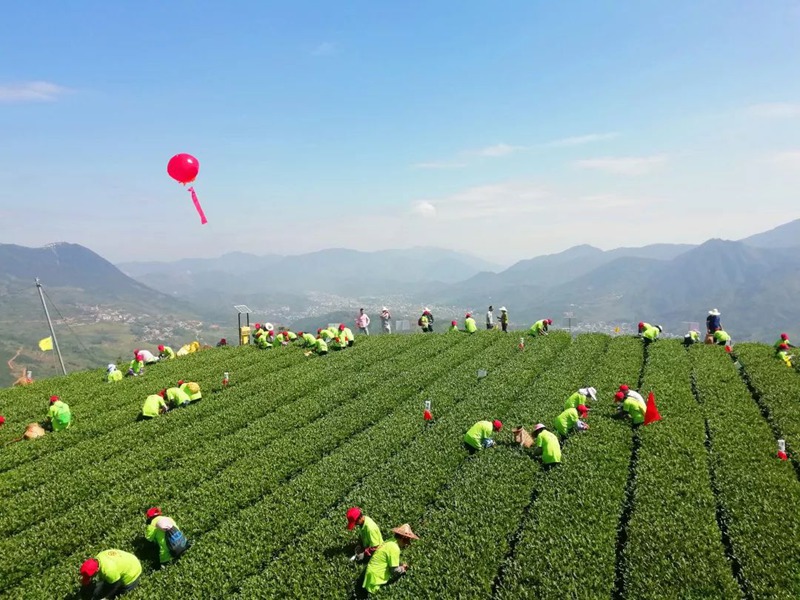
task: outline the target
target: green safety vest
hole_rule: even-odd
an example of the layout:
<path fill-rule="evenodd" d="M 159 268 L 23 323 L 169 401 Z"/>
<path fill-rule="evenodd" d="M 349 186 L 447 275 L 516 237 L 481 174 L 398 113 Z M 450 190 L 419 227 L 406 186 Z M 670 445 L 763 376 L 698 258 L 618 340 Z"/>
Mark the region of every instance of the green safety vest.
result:
<path fill-rule="evenodd" d="M 571 431 L 580 418 L 576 408 L 568 408 L 561 413 L 554 421 L 554 427 L 557 432 L 563 436 L 567 435 L 569 431 Z"/>
<path fill-rule="evenodd" d="M 324 353 L 328 352 L 328 348 L 327 343 L 321 338 L 317 338 L 315 344 L 315 351 L 318 353 Z"/>
<path fill-rule="evenodd" d="M 358 534 L 362 548 L 367 548 L 380 546 L 384 541 L 380 529 L 373 519 L 367 516 L 364 516 L 364 523 L 358 529 Z"/>
<path fill-rule="evenodd" d="M 646 404 L 634 398 L 628 397 L 623 402 L 622 409 L 629 414 L 634 424 L 640 424 L 644 422 L 646 410 Z"/>
<path fill-rule="evenodd" d="M 180 388 L 169 388 L 166 393 L 167 400 L 171 402 L 176 406 L 184 403 L 190 401 L 189 395 Z"/>
<path fill-rule="evenodd" d="M 134 582 L 141 575 L 142 569 L 141 564 L 136 556 L 130 553 L 115 549 L 111 549 L 99 553 L 96 558 L 99 564 L 99 575 L 101 579 L 107 583 L 111 584 L 115 583 L 121 579 L 123 585 L 126 586 Z"/>
<path fill-rule="evenodd" d="M 69 406 L 61 400 L 58 400 L 50 406 L 48 414 L 50 418 L 53 431 L 61 431 L 71 426 L 71 412 Z"/>
<path fill-rule="evenodd" d="M 492 422 L 488 421 L 479 421 L 472 426 L 467 432 L 464 437 L 464 442 L 474 448 L 479 450 L 482 449 L 482 443 L 484 439 L 492 439 L 493 427 Z"/>
<path fill-rule="evenodd" d="M 159 548 L 159 559 L 161 563 L 166 563 L 172 560 L 172 556 L 169 550 L 169 547 L 166 540 L 166 531 L 158 527 L 157 525 L 159 521 L 165 518 L 162 514 L 161 516 L 155 517 L 146 527 L 145 538 L 149 541 L 157 544 Z"/>
<path fill-rule="evenodd" d="M 110 382 L 115 382 L 120 381 L 123 379 L 123 375 L 121 371 L 117 370 L 115 370 L 107 374 L 107 381 Z"/>
<path fill-rule="evenodd" d="M 473 333 L 477 332 L 477 327 L 476 323 L 474 319 L 470 317 L 471 318 L 466 318 L 464 323 L 465 325 L 465 330 L 469 333 Z"/>
<path fill-rule="evenodd" d="M 364 589 L 370 593 L 374 593 L 378 591 L 381 586 L 389 582 L 392 574 L 392 570 L 400 565 L 400 549 L 396 539 L 392 539 L 379 546 L 370 559 L 366 569 L 363 584 Z"/>
<path fill-rule="evenodd" d="M 542 460 L 543 464 L 561 463 L 561 450 L 559 441 L 555 434 L 546 430 L 542 430 L 536 437 L 535 443 L 537 448 L 542 448 Z"/>
<path fill-rule="evenodd" d="M 645 327 L 642 337 L 651 341 L 655 341 L 660 333 L 657 327 L 651 326 Z"/>
<path fill-rule="evenodd" d="M 165 400 L 159 395 L 151 395 L 146 398 L 142 408 L 142 415 L 148 417 L 158 417 L 160 414 L 159 409 L 163 407 L 165 410 L 167 407 Z"/>

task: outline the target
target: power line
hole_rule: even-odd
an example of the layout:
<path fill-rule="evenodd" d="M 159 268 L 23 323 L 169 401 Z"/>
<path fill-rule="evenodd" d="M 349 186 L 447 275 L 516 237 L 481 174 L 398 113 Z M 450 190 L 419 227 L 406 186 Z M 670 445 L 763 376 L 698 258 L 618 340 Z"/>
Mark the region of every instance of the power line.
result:
<path fill-rule="evenodd" d="M 43 290 L 45 295 L 48 299 L 55 310 L 62 320 L 62 321 L 77 340 L 80 346 L 84 351 L 93 361 L 98 362 L 98 359 L 89 350 L 83 343 L 80 337 L 75 332 L 69 324 L 66 319 L 51 298 L 47 292 Z"/>

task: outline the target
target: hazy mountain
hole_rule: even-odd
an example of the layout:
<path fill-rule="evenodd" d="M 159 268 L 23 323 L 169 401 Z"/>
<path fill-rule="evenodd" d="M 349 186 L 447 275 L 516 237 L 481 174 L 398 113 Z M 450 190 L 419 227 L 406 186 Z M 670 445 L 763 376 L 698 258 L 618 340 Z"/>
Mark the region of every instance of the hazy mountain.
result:
<path fill-rule="evenodd" d="M 366 252 L 344 249 L 331 249 L 294 256 L 257 256 L 239 253 L 229 254 L 216 259 L 200 259 L 184 260 L 171 263 L 124 263 L 119 267 L 144 283 L 169 294 L 187 298 L 206 299 L 211 295 L 227 302 L 244 294 L 320 291 L 333 294 L 348 295 L 407 293 L 418 291 L 430 285 L 451 284 L 468 278 L 482 270 L 500 269 L 487 261 L 458 252 L 434 248 L 414 248 L 406 250 L 391 250 Z"/>
<path fill-rule="evenodd" d="M 787 248 L 800 246 L 800 218 L 765 232 L 757 234 L 741 240 L 744 243 L 748 245 L 763 248 Z"/>

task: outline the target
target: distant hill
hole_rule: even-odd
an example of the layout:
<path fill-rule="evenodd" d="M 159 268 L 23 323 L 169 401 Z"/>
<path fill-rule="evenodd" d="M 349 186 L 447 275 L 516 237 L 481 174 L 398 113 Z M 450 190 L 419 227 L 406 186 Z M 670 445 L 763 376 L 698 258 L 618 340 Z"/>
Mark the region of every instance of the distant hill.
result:
<path fill-rule="evenodd" d="M 800 246 L 800 219 L 795 220 L 772 229 L 746 238 L 740 241 L 748 245 L 763 248 L 787 248 Z"/>
<path fill-rule="evenodd" d="M 212 294 L 228 304 L 245 293 L 269 293 L 278 290 L 285 292 L 323 292 L 349 296 L 379 293 L 405 293 L 417 291 L 429 285 L 451 284 L 468 278 L 482 270 L 500 270 L 496 264 L 458 252 L 434 248 L 413 248 L 406 250 L 391 250 L 368 252 L 345 249 L 330 249 L 294 256 L 263 256 L 237 253 L 225 255 L 216 259 L 195 259 L 164 263 L 124 263 L 119 265 L 120 269 L 144 283 L 172 295 L 189 298 Z"/>
<path fill-rule="evenodd" d="M 191 304 L 171 298 L 125 275 L 112 264 L 87 248 L 76 244 L 56 243 L 38 249 L 0 243 L 0 386 L 11 382 L 5 362 L 21 349 L 22 353 L 14 364 L 32 366 L 36 375 L 54 374 L 56 370 L 53 353 L 41 353 L 36 346 L 39 339 L 50 335 L 34 283 L 36 277 L 40 278 L 46 294 L 51 315 L 56 327 L 65 361 L 70 369 L 98 366 L 130 353 L 131 345 L 151 337 L 164 337 L 167 342 L 179 341 L 183 343 L 194 333 L 181 324 L 200 319 L 199 313 Z"/>

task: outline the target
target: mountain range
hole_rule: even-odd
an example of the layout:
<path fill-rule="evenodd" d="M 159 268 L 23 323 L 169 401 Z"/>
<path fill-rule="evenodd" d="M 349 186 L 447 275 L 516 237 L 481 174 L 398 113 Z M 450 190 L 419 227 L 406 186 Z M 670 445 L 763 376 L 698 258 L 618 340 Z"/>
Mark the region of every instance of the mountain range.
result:
<path fill-rule="evenodd" d="M 337 248 L 296 256 L 258 255 L 237 252 L 210 259 L 187 259 L 171 262 L 131 262 L 115 266 L 85 247 L 61 242 L 36 249 L 0 243 L 0 355 L 11 354 L 20 347 L 26 348 L 21 358 L 36 362 L 41 359 L 33 343 L 47 333 L 32 278 L 40 277 L 54 306 L 57 320 L 83 327 L 83 335 L 92 334 L 88 348 L 108 361 L 139 340 L 183 344 L 187 337 L 203 335 L 184 322 L 203 321 L 209 337 L 236 322 L 232 304 L 250 303 L 258 313 L 286 324 L 308 326 L 340 319 L 362 303 L 375 312 L 381 304 L 391 304 L 395 317 L 414 320 L 421 305 L 432 306 L 445 318 L 460 318 L 463 310 L 483 311 L 488 303 L 508 305 L 513 325 L 520 327 L 546 315 L 559 324 L 565 313 L 572 313 L 578 322 L 603 328 L 645 320 L 662 324 L 668 332 L 682 333 L 690 321 L 702 323 L 709 308 L 718 307 L 723 312 L 723 323 L 736 339 L 770 340 L 782 330 L 799 335 L 800 307 L 795 300 L 800 292 L 800 219 L 739 241 L 710 240 L 700 245 L 660 244 L 604 251 L 589 245 L 578 245 L 561 252 L 520 261 L 505 269 L 468 254 L 434 248 L 364 252 Z M 84 348 L 67 361 L 79 366 L 86 363 Z"/>

